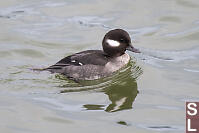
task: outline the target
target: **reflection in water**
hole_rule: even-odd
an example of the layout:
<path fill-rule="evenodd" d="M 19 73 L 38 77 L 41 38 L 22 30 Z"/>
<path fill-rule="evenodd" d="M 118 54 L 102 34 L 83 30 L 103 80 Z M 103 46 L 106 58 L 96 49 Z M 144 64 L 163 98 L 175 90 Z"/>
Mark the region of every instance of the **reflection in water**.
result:
<path fill-rule="evenodd" d="M 115 84 L 111 86 L 104 89 L 105 94 L 107 94 L 109 98 L 109 99 L 112 103 L 107 107 L 105 111 L 109 112 L 113 112 L 126 109 L 130 109 L 132 108 L 132 104 L 136 97 L 138 92 L 137 88 L 137 84 L 135 80 L 132 78 L 130 77 L 124 81 L 123 82 L 119 84 Z"/>
<path fill-rule="evenodd" d="M 78 84 L 73 84 L 69 83 L 61 86 L 60 87 L 65 89 L 61 91 L 61 93 L 78 92 L 83 91 L 94 90 L 106 94 L 111 102 L 111 104 L 107 105 L 101 105 L 87 104 L 82 106 L 87 110 L 104 110 L 107 112 L 114 112 L 127 109 L 131 109 L 134 100 L 137 95 L 138 92 L 136 79 L 142 74 L 142 69 L 138 66 L 136 66 L 135 62 L 131 61 L 124 69 L 110 77 L 98 80 L 92 81 L 87 81 L 81 82 Z"/>

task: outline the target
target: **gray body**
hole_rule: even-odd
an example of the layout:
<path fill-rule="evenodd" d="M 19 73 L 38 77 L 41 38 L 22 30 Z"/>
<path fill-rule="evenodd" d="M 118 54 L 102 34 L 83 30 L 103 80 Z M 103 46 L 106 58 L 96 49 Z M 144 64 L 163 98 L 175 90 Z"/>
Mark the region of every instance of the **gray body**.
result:
<path fill-rule="evenodd" d="M 117 57 L 111 58 L 106 55 L 103 51 L 97 50 L 87 50 L 89 51 L 84 51 L 67 57 L 61 60 L 54 65 L 47 68 L 47 70 L 48 70 L 54 73 L 60 73 L 66 76 L 75 80 L 93 80 L 108 76 L 112 74 L 113 72 L 117 71 L 121 68 L 125 66 L 129 61 L 130 60 L 130 56 L 129 55 L 125 53 L 122 55 Z"/>

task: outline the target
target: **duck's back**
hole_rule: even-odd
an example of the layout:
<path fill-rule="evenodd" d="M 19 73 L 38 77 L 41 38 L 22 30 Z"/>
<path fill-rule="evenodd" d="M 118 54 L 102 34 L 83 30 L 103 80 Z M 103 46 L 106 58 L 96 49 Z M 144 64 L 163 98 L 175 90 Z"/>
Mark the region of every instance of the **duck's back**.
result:
<path fill-rule="evenodd" d="M 103 51 L 99 50 L 86 50 L 88 51 L 84 51 L 71 55 L 64 58 L 55 64 L 63 64 L 78 65 L 76 66 L 80 65 L 81 67 L 81 65 L 85 65 L 89 64 L 96 65 L 104 66 L 108 61 L 108 57 L 107 56 Z"/>

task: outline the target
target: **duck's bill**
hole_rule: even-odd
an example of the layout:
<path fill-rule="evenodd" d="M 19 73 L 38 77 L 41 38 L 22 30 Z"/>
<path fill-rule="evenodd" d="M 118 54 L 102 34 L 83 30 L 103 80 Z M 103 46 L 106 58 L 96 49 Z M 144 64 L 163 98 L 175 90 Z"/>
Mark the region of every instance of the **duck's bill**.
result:
<path fill-rule="evenodd" d="M 129 45 L 126 50 L 128 50 L 132 52 L 138 53 L 142 53 L 137 49 L 135 48 L 131 45 Z"/>

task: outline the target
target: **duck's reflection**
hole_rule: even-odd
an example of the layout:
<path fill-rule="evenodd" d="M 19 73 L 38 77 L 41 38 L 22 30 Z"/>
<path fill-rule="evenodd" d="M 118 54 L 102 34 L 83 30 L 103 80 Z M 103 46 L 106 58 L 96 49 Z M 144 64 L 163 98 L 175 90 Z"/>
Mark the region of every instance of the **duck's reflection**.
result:
<path fill-rule="evenodd" d="M 84 109 L 85 108 L 88 110 L 105 110 L 107 112 L 114 112 L 127 109 L 132 109 L 132 105 L 138 93 L 137 87 L 137 83 L 135 79 L 131 77 L 127 77 L 129 78 L 125 78 L 126 80 L 119 83 L 112 84 L 111 86 L 107 87 L 102 90 L 107 96 L 108 94 L 109 100 L 112 102 L 106 107 L 102 106 L 104 105 L 96 105 L 88 104 L 84 105 Z"/>
<path fill-rule="evenodd" d="M 109 99 L 112 103 L 104 110 L 108 112 L 113 112 L 126 109 L 131 109 L 132 107 L 133 101 L 134 101 L 136 96 L 137 96 L 138 91 L 137 88 L 137 84 L 135 80 L 131 78 L 126 81 L 122 83 L 113 85 L 109 87 L 104 89 L 105 94 L 107 94 L 109 98 Z"/>
<path fill-rule="evenodd" d="M 140 76 L 142 73 L 141 67 L 135 66 L 135 62 L 131 62 L 123 71 L 112 77 L 107 81 L 103 81 L 103 85 L 98 87 L 97 91 L 105 92 L 103 93 L 106 94 L 111 102 L 109 105 L 105 105 L 87 104 L 83 105 L 83 109 L 84 108 L 87 110 L 103 110 L 107 112 L 114 112 L 123 110 L 128 109 L 132 109 L 132 105 L 138 93 L 138 89 L 136 80 L 138 76 Z M 67 89 L 61 92 L 67 93 L 65 92 L 76 92 L 89 90 L 94 89 L 96 89 L 96 87 L 93 88 L 83 87 L 78 89 L 72 90 L 67 90 Z"/>

